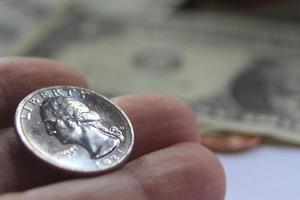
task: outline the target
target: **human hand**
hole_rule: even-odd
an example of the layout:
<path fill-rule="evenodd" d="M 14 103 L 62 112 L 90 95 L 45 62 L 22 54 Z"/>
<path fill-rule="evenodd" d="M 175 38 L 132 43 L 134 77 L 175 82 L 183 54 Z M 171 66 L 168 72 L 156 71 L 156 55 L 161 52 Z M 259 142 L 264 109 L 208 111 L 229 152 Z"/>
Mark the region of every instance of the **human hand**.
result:
<path fill-rule="evenodd" d="M 23 97 L 37 89 L 53 85 L 71 85 L 83 87 L 87 87 L 85 80 L 79 73 L 63 65 L 53 61 L 43 59 L 23 58 L 9 58 L 0 60 L 0 179 L 0 200 L 78 200 L 82 199 L 145 200 L 224 200 L 225 186 L 224 172 L 219 162 L 211 152 L 199 144 L 200 138 L 197 121 L 191 110 L 179 101 L 171 97 L 155 95 L 134 95 L 118 97 L 113 99 L 127 114 L 132 121 L 135 132 L 135 144 L 129 162 L 117 170 L 107 174 L 85 178 L 80 178 L 62 173 L 45 165 L 30 155 L 20 143 L 12 127 L 13 123 L 13 116 L 17 105 Z"/>

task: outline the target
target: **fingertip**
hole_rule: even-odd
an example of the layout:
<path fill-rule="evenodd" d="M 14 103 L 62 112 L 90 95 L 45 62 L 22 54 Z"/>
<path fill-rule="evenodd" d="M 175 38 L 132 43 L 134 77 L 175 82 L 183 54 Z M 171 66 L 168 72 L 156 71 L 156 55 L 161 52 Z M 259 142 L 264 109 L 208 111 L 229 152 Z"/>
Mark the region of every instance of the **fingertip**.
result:
<path fill-rule="evenodd" d="M 70 85 L 82 87 L 87 87 L 87 83 L 84 77 L 78 72 L 70 67 L 67 66 L 56 61 L 46 59 L 38 58 L 29 58 L 11 57 L 6 58 L 0 58 L 0 93 L 1 97 L 0 102 L 0 127 L 6 127 L 12 124 L 13 119 L 13 115 L 18 104 L 22 99 L 33 91 L 45 87 L 56 85 Z"/>
<path fill-rule="evenodd" d="M 201 194 L 202 198 L 206 200 L 223 200 L 225 196 L 226 188 L 226 178 L 223 166 L 214 153 L 205 147 L 201 145 L 194 143 L 190 143 L 188 144 L 184 144 L 189 146 L 189 148 L 183 147 L 188 150 L 190 156 L 195 158 L 192 165 L 196 166 L 193 173 L 194 173 L 193 177 L 198 180 L 198 194 Z"/>
<path fill-rule="evenodd" d="M 196 143 L 186 142 L 174 146 L 177 152 L 182 152 L 174 155 L 174 159 L 173 163 L 183 163 L 181 169 L 174 176 L 180 177 L 181 175 L 182 183 L 188 183 L 184 181 L 189 180 L 189 185 L 190 192 L 194 192 L 194 195 L 191 195 L 191 199 L 220 200 L 224 200 L 226 188 L 226 182 L 225 173 L 222 165 L 214 153 L 209 150 L 203 146 Z"/>
<path fill-rule="evenodd" d="M 177 184 L 188 183 L 190 192 L 194 192 L 191 199 L 220 200 L 224 200 L 226 188 L 226 179 L 224 170 L 222 165 L 217 158 L 215 154 L 205 147 L 196 143 L 189 142 L 185 142 L 171 147 L 173 151 L 173 161 L 171 160 L 172 156 L 168 156 L 173 163 L 179 163 L 178 165 L 179 167 L 181 162 L 181 167 L 177 169 L 177 174 L 172 175 L 179 177 L 183 180 Z"/>
<path fill-rule="evenodd" d="M 112 99 L 114 102 L 124 109 L 129 116 L 135 121 L 141 118 L 150 117 L 149 121 L 152 120 L 158 122 L 153 124 L 162 123 L 179 122 L 180 125 L 187 124 L 187 127 L 181 127 L 185 130 L 191 131 L 185 134 L 185 136 L 195 138 L 200 138 L 200 133 L 199 124 L 195 115 L 191 108 L 177 98 L 170 96 L 163 95 L 159 94 L 146 94 L 144 95 L 129 95 L 117 97 Z M 136 123 L 137 127 L 140 123 Z M 183 121 L 188 122 L 183 124 Z M 197 135 L 194 134 L 197 133 Z"/>
<path fill-rule="evenodd" d="M 0 59 L 0 68 L 1 76 L 8 80 L 12 79 L 12 82 L 16 77 L 29 84 L 31 81 L 37 83 L 36 87 L 40 87 L 43 85 L 48 86 L 49 84 L 66 85 L 72 85 L 82 87 L 88 87 L 88 83 L 82 74 L 73 68 L 65 64 L 63 64 L 58 61 L 53 60 L 45 58 L 25 57 L 4 57 Z"/>
<path fill-rule="evenodd" d="M 179 100 L 174 97 L 154 94 L 147 95 L 132 95 L 113 98 L 113 101 L 123 109 L 132 122 L 136 134 L 136 142 L 132 158 L 136 158 L 146 153 L 178 143 L 190 141 L 191 142 L 197 142 L 200 138 L 199 126 L 196 117 L 189 107 Z"/>
<path fill-rule="evenodd" d="M 204 147 L 198 144 L 189 142 L 185 142 L 146 155 L 126 165 L 125 169 L 130 171 L 130 172 L 141 184 L 145 194 L 151 199 L 181 199 L 192 200 L 196 199 L 211 200 L 224 200 L 225 192 L 225 176 L 222 166 L 214 154 Z M 163 186 L 164 190 L 160 190 Z"/>

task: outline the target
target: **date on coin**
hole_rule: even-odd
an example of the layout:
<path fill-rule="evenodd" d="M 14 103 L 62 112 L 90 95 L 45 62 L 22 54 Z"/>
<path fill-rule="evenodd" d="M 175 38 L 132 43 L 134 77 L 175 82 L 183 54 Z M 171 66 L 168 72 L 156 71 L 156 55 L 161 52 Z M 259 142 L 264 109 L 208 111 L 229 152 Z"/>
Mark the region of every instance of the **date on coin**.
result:
<path fill-rule="evenodd" d="M 108 99 L 90 90 L 86 89 L 69 86 L 55 86 L 37 90 L 26 97 L 20 102 L 15 115 L 15 121 L 16 131 L 21 140 L 30 151 L 36 156 L 45 162 L 53 166 L 66 171 L 81 174 L 88 174 L 103 173 L 114 169 L 124 164 L 132 150 L 134 141 L 134 132 L 130 120 L 122 110 Z"/>

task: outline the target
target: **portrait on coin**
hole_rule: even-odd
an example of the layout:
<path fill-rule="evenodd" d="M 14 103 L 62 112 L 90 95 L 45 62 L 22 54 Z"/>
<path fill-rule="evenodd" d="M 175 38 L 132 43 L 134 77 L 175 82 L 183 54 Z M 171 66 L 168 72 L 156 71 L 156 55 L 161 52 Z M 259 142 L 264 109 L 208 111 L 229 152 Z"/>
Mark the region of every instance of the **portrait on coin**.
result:
<path fill-rule="evenodd" d="M 49 135 L 54 136 L 59 140 L 61 144 L 77 144 L 87 150 L 92 159 L 98 159 L 110 153 L 119 146 L 120 142 L 124 140 L 124 137 L 120 129 L 114 126 L 108 128 L 101 123 L 101 118 L 100 114 L 92 110 L 86 105 L 78 99 L 67 97 L 52 97 L 47 99 L 42 103 L 40 111 L 41 117 L 45 125 L 46 130 Z"/>

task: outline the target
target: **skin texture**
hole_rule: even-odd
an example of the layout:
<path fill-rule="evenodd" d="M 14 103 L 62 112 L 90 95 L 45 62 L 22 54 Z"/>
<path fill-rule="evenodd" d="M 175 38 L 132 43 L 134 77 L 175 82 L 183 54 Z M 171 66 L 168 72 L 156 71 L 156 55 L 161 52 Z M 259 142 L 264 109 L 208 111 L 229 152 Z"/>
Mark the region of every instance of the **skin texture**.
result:
<path fill-rule="evenodd" d="M 134 149 L 129 162 L 119 169 L 108 174 L 85 178 L 65 174 L 49 167 L 33 157 L 20 143 L 14 132 L 13 123 L 13 115 L 19 101 L 29 93 L 39 88 L 54 85 L 70 85 L 88 87 L 85 79 L 77 72 L 57 62 L 43 59 L 27 58 L 6 58 L 0 60 L 0 159 L 0 200 L 41 200 L 54 200 L 104 199 L 125 200 L 129 199 L 154 200 L 223 200 L 225 191 L 225 178 L 222 166 L 211 152 L 199 144 L 200 136 L 198 125 L 194 115 L 188 107 L 173 97 L 158 95 L 134 95 L 118 97 L 113 99 L 127 114 L 132 121 L 136 137 Z"/>

